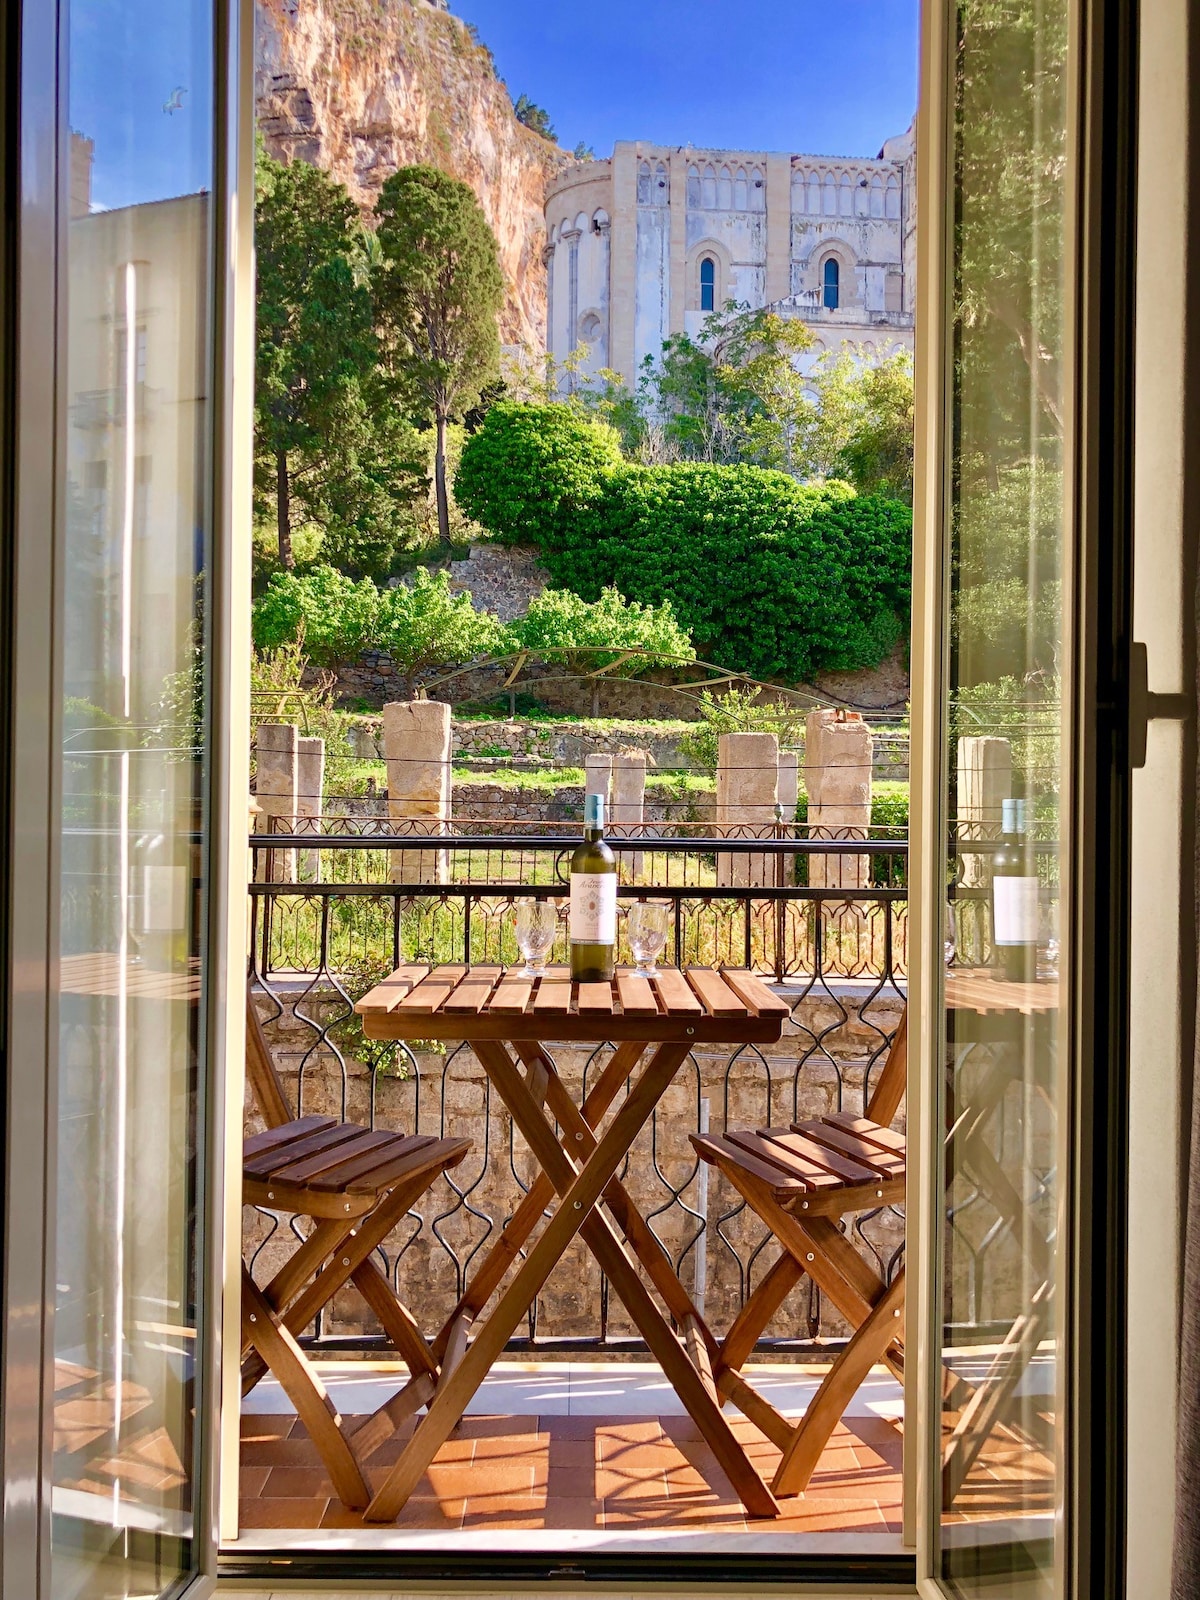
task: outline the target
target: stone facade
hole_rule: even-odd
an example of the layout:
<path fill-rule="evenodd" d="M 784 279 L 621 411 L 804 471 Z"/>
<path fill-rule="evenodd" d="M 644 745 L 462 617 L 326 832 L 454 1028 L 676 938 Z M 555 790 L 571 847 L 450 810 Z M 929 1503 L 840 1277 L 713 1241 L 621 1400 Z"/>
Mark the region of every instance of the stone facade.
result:
<path fill-rule="evenodd" d="M 611 159 L 572 166 L 549 187 L 546 202 L 547 348 L 560 362 L 580 345 L 589 347 L 584 374 L 608 367 L 632 384 L 645 358 L 657 358 L 666 339 L 681 332 L 698 337 L 706 315 L 731 300 L 756 308 L 770 306 L 809 325 L 816 340 L 800 364 L 807 368 L 824 352 L 852 342 L 872 354 L 897 346 L 912 349 L 915 299 L 915 139 L 911 130 L 886 142 L 876 159 L 823 157 L 617 142 Z"/>
<path fill-rule="evenodd" d="M 658 1107 L 655 1127 L 640 1134 L 623 1178 L 632 1197 L 672 1255 L 683 1252 L 698 1228 L 687 1208 L 705 1213 L 705 1313 L 718 1335 L 726 1332 L 741 1302 L 745 1266 L 765 1232 L 718 1175 L 709 1170 L 706 1198 L 688 1133 L 697 1130 L 705 1099 L 712 1128 L 773 1125 L 863 1105 L 863 1063 L 899 1021 L 899 997 L 876 998 L 861 1021 L 862 992 L 800 1001 L 780 1043 L 743 1053 L 706 1046 L 695 1051 Z M 267 1031 L 289 1100 L 302 1114 L 323 1113 L 368 1123 L 373 1108 L 378 1126 L 469 1137 L 474 1146 L 465 1163 L 423 1197 L 385 1247 L 398 1266 L 398 1290 L 425 1327 L 438 1325 L 458 1297 L 456 1266 L 483 1240 L 492 1240 L 522 1196 L 515 1173 L 527 1185 L 535 1165 L 470 1049 L 422 1050 L 379 1069 L 373 1084 L 369 1069 L 349 1054 L 343 1067 L 331 1050 L 314 1047 L 314 1027 L 292 1017 L 288 995 L 281 992 L 286 1011 Z M 577 1244 L 556 1268 L 537 1303 L 539 1337 L 588 1337 L 600 1330 L 602 1286 L 599 1271 L 585 1248 Z M 846 1327 L 827 1301 L 818 1308 L 807 1283 L 790 1296 L 768 1330 L 769 1338 L 844 1337 Z M 357 1295 L 350 1290 L 336 1299 L 325 1331 L 346 1334 L 379 1331 Z M 863 1226 L 865 1236 L 886 1261 L 903 1241 L 903 1219 L 890 1209 Z M 581 1047 L 550 1045 L 568 1086 L 576 1097 L 590 1051 Z M 283 1243 L 267 1242 L 254 1265 L 256 1278 L 263 1282 L 294 1243 L 284 1229 Z M 243 1213 L 247 1256 L 267 1239 L 270 1219 L 249 1208 Z M 622 1306 L 611 1297 L 609 1334 L 632 1334 Z M 689 1289 L 695 1288 L 699 1244 L 684 1253 L 681 1276 Z M 754 1285 L 775 1255 L 770 1245 L 750 1269 Z M 308 1017 L 322 1020 L 322 1003 L 310 995 L 303 1004 Z M 247 1107 L 246 1132 L 258 1131 L 259 1118 Z M 672 1203 L 672 1187 L 680 1190 L 684 1204 Z M 823 1048 L 809 1055 L 818 1036 Z"/>

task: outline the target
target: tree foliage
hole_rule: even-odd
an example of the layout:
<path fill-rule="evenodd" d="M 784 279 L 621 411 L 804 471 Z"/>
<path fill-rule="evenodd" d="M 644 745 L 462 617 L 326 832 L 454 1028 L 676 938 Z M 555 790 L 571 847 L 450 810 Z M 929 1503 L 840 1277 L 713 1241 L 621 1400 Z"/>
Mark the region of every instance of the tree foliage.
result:
<path fill-rule="evenodd" d="M 402 677 L 406 693 L 413 693 L 419 675 L 430 668 L 458 665 L 502 647 L 505 638 L 502 627 L 492 613 L 475 611 L 468 593 L 451 591 L 447 572 L 417 568 L 410 584 L 403 583 L 380 594 L 374 637 L 376 647 L 387 652 Z"/>
<path fill-rule="evenodd" d="M 257 309 L 255 444 L 255 493 L 259 514 L 274 513 L 280 564 L 287 570 L 295 565 L 291 536 L 299 523 L 312 522 L 323 528 L 326 555 L 352 571 L 384 568 L 401 537 L 406 513 L 425 486 L 411 428 L 382 397 L 370 283 L 368 244 L 355 207 L 345 190 L 321 170 L 299 161 L 288 166 L 259 154 L 256 209 Z"/>
<path fill-rule="evenodd" d="M 556 142 L 557 135 L 546 110 L 532 101 L 528 95 L 522 93 L 514 104 L 514 114 L 517 120 L 531 130 L 552 142 Z"/>
<path fill-rule="evenodd" d="M 912 355 L 906 349 L 896 349 L 875 361 L 860 349 L 844 349 L 821 357 L 809 380 L 816 398 L 807 441 L 806 464 L 810 475 L 844 478 L 861 493 L 888 495 L 912 504 L 913 486 L 914 392 Z"/>
<path fill-rule="evenodd" d="M 434 168 L 415 166 L 400 169 L 384 182 L 376 207 L 381 262 L 376 278 L 376 303 L 397 396 L 432 424 L 436 433 L 435 480 L 439 528 L 444 543 L 450 532 L 446 468 L 446 433 L 448 424 L 478 404 L 485 389 L 499 376 L 498 319 L 506 290 L 495 237 L 471 187 Z"/>
<path fill-rule="evenodd" d="M 682 665 L 695 659 L 695 651 L 687 632 L 679 625 L 669 599 L 657 607 L 626 601 L 615 587 L 606 586 L 592 603 L 567 590 L 547 590 L 532 601 L 525 616 L 510 626 L 510 637 L 518 647 L 547 660 L 563 662 L 571 672 L 587 673 L 610 669 L 613 676 L 631 677 L 653 666 Z"/>
<path fill-rule="evenodd" d="M 900 503 L 875 497 L 857 498 L 845 484 L 803 485 L 785 474 L 755 467 L 687 463 L 650 468 L 622 461 L 613 431 L 560 407 L 508 405 L 496 406 L 464 449 L 457 485 L 458 498 L 469 513 L 499 537 L 536 544 L 555 582 L 590 601 L 611 585 L 628 599 L 656 606 L 668 600 L 703 656 L 753 677 L 803 681 L 822 669 L 868 667 L 883 659 L 904 633 L 910 603 L 911 513 Z"/>
<path fill-rule="evenodd" d="M 775 733 L 781 746 L 794 745 L 801 739 L 805 725 L 803 709 L 781 699 L 764 698 L 759 690 L 731 688 L 720 694 L 708 689 L 702 690 L 697 701 L 699 720 L 680 739 L 681 752 L 698 767 L 714 772 L 718 765 L 720 736 L 727 733 L 758 732 Z"/>

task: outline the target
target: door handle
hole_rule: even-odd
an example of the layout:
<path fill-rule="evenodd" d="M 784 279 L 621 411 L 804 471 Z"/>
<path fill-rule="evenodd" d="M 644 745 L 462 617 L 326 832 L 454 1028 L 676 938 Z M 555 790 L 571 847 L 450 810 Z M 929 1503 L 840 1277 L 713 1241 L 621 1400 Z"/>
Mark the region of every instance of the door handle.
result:
<path fill-rule="evenodd" d="M 1170 694 L 1152 693 L 1149 688 L 1148 646 L 1136 642 L 1131 645 L 1129 681 L 1129 721 L 1128 742 L 1130 766 L 1136 770 L 1146 765 L 1149 723 L 1154 720 L 1186 721 L 1192 714 L 1192 699 L 1184 693 Z"/>

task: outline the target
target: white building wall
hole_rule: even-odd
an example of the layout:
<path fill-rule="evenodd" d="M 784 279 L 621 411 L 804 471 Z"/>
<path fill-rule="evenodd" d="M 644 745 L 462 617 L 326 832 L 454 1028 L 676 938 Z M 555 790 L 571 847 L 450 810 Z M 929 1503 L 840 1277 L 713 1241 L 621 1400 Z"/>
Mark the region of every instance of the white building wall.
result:
<path fill-rule="evenodd" d="M 632 384 L 645 357 L 656 357 L 674 328 L 698 338 L 706 314 L 701 307 L 700 264 L 706 254 L 715 260 L 715 309 L 731 300 L 758 310 L 768 302 L 768 260 L 772 261 L 772 302 L 783 314 L 800 317 L 813 329 L 821 352 L 849 343 L 869 345 L 880 352 L 900 344 L 911 349 L 914 264 L 913 138 L 911 130 L 887 144 L 877 159 L 839 159 L 619 143 L 611 160 L 574 167 L 550 189 L 546 203 L 547 235 L 557 237 L 550 349 L 560 361 L 586 336 L 579 324 L 604 338 L 586 338 L 594 351 L 587 368 L 612 365 Z M 573 325 L 563 261 L 563 232 L 578 233 Z M 833 312 L 823 305 L 823 265 L 832 254 L 839 262 L 839 305 Z M 607 233 L 594 230 L 597 215 L 610 220 Z M 623 334 L 616 336 L 618 307 Z"/>

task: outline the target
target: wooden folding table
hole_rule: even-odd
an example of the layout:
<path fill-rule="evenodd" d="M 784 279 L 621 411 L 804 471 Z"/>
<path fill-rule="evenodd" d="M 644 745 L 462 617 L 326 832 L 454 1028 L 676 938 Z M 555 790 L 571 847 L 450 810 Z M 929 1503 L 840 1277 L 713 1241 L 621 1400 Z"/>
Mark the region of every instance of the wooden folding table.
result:
<path fill-rule="evenodd" d="M 617 1176 L 634 1140 L 694 1046 L 777 1041 L 790 1008 L 750 972 L 663 968 L 651 983 L 622 970 L 611 983 L 571 984 L 566 969 L 551 968 L 537 981 L 497 967 L 401 967 L 357 1004 L 367 1037 L 382 1040 L 440 1039 L 468 1042 L 543 1170 L 478 1269 L 434 1345 L 441 1375 L 429 1409 L 367 1509 L 367 1521 L 394 1521 L 576 1234 L 582 1235 L 751 1516 L 777 1516 L 778 1503 L 751 1464 L 723 1412 L 712 1370 L 719 1347 L 648 1224 Z M 548 1041 L 615 1045 L 614 1053 L 579 1106 L 546 1047 Z M 559 1203 L 484 1321 L 475 1326 L 486 1303 L 503 1282 L 556 1194 Z M 664 1316 L 638 1270 L 640 1266 L 667 1308 L 678 1334 Z M 648 1056 L 619 1108 L 602 1130 L 601 1122 Z"/>

